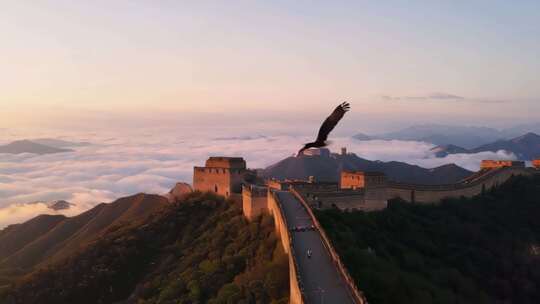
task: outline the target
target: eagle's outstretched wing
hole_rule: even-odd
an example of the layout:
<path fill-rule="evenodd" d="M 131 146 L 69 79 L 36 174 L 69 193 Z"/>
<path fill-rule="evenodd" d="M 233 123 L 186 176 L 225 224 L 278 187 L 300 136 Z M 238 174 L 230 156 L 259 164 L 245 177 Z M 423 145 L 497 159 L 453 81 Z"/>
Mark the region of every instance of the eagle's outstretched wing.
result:
<path fill-rule="evenodd" d="M 335 108 L 331 115 L 324 121 L 319 131 L 316 142 L 323 142 L 327 140 L 329 134 L 343 117 L 346 112 L 351 108 L 348 102 L 344 102 Z"/>

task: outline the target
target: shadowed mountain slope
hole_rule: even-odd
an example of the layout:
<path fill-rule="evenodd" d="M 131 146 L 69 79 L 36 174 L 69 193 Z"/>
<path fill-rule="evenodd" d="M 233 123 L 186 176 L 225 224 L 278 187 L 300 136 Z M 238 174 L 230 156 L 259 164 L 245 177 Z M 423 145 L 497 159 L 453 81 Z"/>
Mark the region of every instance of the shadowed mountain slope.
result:
<path fill-rule="evenodd" d="M 508 140 L 500 140 L 490 144 L 487 144 L 471 150 L 472 154 L 473 153 L 488 151 L 497 152 L 495 151 L 503 150 L 514 153 L 519 159 L 524 160 L 531 160 L 540 157 L 540 136 L 534 133 L 527 133 L 525 135 Z"/>
<path fill-rule="evenodd" d="M 440 157 L 441 158 L 445 157 L 450 154 L 470 153 L 470 151 L 464 148 L 454 145 L 451 144 L 447 145 L 442 145 L 431 149 L 430 151 L 434 153 L 436 157 Z"/>
<path fill-rule="evenodd" d="M 59 148 L 78 147 L 87 146 L 91 144 L 88 142 L 72 142 L 59 139 L 49 138 L 39 138 L 37 139 L 33 139 L 31 140 L 32 142 L 44 145 L 51 147 Z"/>
<path fill-rule="evenodd" d="M 527 133 L 527 134 L 508 140 L 499 140 L 495 142 L 483 145 L 473 149 L 468 150 L 458 146 L 450 145 L 439 146 L 432 149 L 437 157 L 444 157 L 450 154 L 468 153 L 491 152 L 497 152 L 502 150 L 513 153 L 519 160 L 532 160 L 540 157 L 540 136 L 534 133 Z"/>
<path fill-rule="evenodd" d="M 274 232 L 273 219 L 269 216 L 258 217 L 249 223 L 243 216 L 241 206 L 209 193 L 191 193 L 179 202 L 171 204 L 143 219 L 133 220 L 125 225 L 116 225 L 82 250 L 61 261 L 57 262 L 18 281 L 15 285 L 6 287 L 0 294 L 0 303 L 42 304 L 131 303 L 268 303 L 288 304 L 289 278 L 288 258 L 281 247 Z"/>
<path fill-rule="evenodd" d="M 134 196 L 123 198 L 109 204 L 103 203 L 77 216 L 68 218 L 60 216 L 41 215 L 22 224 L 10 226 L 0 232 L 0 273 L 4 273 L 14 269 L 24 273 L 31 271 L 36 267 L 45 265 L 68 256 L 72 254 L 98 238 L 112 226 L 127 225 L 132 221 L 143 218 L 159 210 L 168 204 L 166 198 L 156 195 L 139 194 Z"/>
<path fill-rule="evenodd" d="M 317 180 L 324 181 L 338 181 L 341 170 L 368 171 L 377 171 L 385 173 L 391 180 L 409 183 L 434 184 L 440 184 L 453 183 L 463 179 L 472 174 L 472 172 L 452 164 L 430 169 L 395 161 L 390 162 L 372 161 L 361 158 L 353 154 L 341 155 L 333 154 L 332 157 L 311 156 L 291 157 L 285 159 L 264 169 L 261 173 L 264 177 L 282 179 L 306 179 L 310 176 L 314 176 Z"/>
<path fill-rule="evenodd" d="M 48 232 L 61 222 L 67 218 L 62 215 L 40 215 L 22 224 L 11 225 L 0 231 L 0 250 L 0 261 L 21 249 L 28 244 L 39 238 Z"/>
<path fill-rule="evenodd" d="M 26 153 L 41 154 L 39 155 L 46 154 L 59 153 L 66 152 L 70 152 L 74 150 L 51 147 L 37 143 L 27 140 L 21 140 L 19 141 L 15 141 L 11 143 L 4 145 L 0 146 L 0 153 L 17 154 Z"/>
<path fill-rule="evenodd" d="M 424 125 L 416 125 L 401 130 L 380 135 L 379 137 L 383 139 L 409 140 L 422 141 L 432 143 L 436 145 L 444 145 L 451 144 L 467 148 L 472 148 L 481 144 L 485 144 L 502 138 L 506 138 L 502 132 L 498 130 L 490 128 L 482 127 L 456 126 L 433 124 L 428 124 Z"/>

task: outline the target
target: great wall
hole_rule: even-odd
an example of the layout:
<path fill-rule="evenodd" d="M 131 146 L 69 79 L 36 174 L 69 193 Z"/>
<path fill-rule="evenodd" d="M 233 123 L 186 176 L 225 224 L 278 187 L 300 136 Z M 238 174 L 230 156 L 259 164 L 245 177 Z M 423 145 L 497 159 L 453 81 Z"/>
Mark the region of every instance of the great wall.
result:
<path fill-rule="evenodd" d="M 483 160 L 479 171 L 467 178 L 454 184 L 438 185 L 428 185 L 408 184 L 391 181 L 381 172 L 354 172 L 342 171 L 339 183 L 325 182 L 318 182 L 311 178 L 305 181 L 293 180 L 263 180 L 257 177 L 256 172 L 248 169 L 245 160 L 239 157 L 209 157 L 204 167 L 194 167 L 193 185 L 195 190 L 204 191 L 211 191 L 242 203 L 244 215 L 249 221 L 264 213 L 270 214 L 274 219 L 276 230 L 282 245 L 289 258 L 290 286 L 290 303 L 296 304 L 305 303 L 368 303 L 340 259 L 340 258 L 311 209 L 321 209 L 336 208 L 346 211 L 358 210 L 373 211 L 386 208 L 389 199 L 398 198 L 410 203 L 435 204 L 446 198 L 476 196 L 505 182 L 513 176 L 540 174 L 540 159 L 532 162 L 533 167 L 526 167 L 525 162 Z M 319 157 L 315 152 L 308 157 Z"/>

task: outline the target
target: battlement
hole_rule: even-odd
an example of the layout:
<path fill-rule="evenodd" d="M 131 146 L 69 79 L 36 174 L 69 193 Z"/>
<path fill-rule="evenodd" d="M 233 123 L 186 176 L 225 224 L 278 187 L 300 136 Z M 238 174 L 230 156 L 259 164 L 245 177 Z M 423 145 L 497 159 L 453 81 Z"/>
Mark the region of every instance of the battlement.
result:
<path fill-rule="evenodd" d="M 268 213 L 268 188 L 264 186 L 260 186 L 249 184 L 244 184 L 242 187 L 242 197 L 243 213 L 245 217 L 249 220 L 251 220 L 263 213 Z"/>
<path fill-rule="evenodd" d="M 335 208 L 346 211 L 355 210 L 371 211 L 383 209 L 387 207 L 386 189 L 380 188 L 368 190 L 363 188 L 357 189 L 337 189 L 333 191 L 319 191 L 316 189 L 297 189 L 296 187 L 291 191 L 294 191 L 303 197 L 309 204 L 312 208 L 324 209 Z"/>
<path fill-rule="evenodd" d="M 253 185 L 249 184 L 251 185 L 243 185 L 242 188 L 242 193 L 248 195 L 252 197 L 267 197 L 268 187 L 263 186 L 259 186 Z"/>
<path fill-rule="evenodd" d="M 306 156 L 318 156 L 327 158 L 330 157 L 330 150 L 326 148 L 312 148 L 304 151 L 303 150 L 303 155 Z"/>
<path fill-rule="evenodd" d="M 246 163 L 244 159 L 239 157 L 210 157 L 206 162 L 205 167 L 194 167 L 193 184 L 195 190 L 215 192 L 226 197 L 230 197 L 234 194 L 240 194 L 242 190 L 242 185 L 247 179 L 251 179 L 255 175 L 253 171 L 246 169 Z"/>
<path fill-rule="evenodd" d="M 357 189 L 369 187 L 383 187 L 387 184 L 387 179 L 385 174 L 381 172 L 374 172 L 352 171 L 341 171 L 340 188 L 343 189 Z"/>
<path fill-rule="evenodd" d="M 481 169 L 493 169 L 507 167 L 514 167 L 525 168 L 525 162 L 521 161 L 505 160 L 483 160 L 481 163 Z"/>
<path fill-rule="evenodd" d="M 239 169 L 246 169 L 246 164 L 245 160 L 241 157 L 225 157 L 221 156 L 219 157 L 212 157 L 208 158 L 205 164 L 206 169 L 207 168 L 218 168 Z"/>
<path fill-rule="evenodd" d="M 245 172 L 248 171 L 247 169 L 235 168 L 212 167 L 199 167 L 195 166 L 193 170 L 200 173 L 219 174 L 240 174 Z"/>

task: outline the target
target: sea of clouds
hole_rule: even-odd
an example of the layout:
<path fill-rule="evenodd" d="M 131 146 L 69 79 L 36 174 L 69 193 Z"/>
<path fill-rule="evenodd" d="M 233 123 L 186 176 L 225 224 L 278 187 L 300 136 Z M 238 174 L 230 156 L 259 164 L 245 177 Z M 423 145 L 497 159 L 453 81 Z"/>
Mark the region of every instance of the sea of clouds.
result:
<path fill-rule="evenodd" d="M 25 154 L 0 154 L 0 229 L 10 224 L 22 222 L 39 214 L 54 214 L 61 213 L 69 216 L 77 214 L 92 207 L 101 202 L 110 202 L 120 197 L 141 192 L 163 194 L 180 181 L 191 183 L 193 165 L 203 165 L 208 155 L 241 156 L 246 159 L 250 168 L 263 168 L 294 154 L 310 137 L 283 135 L 257 135 L 229 136 L 225 134 L 208 136 L 203 134 L 185 136 L 181 129 L 167 132 L 136 132 L 117 134 L 73 134 L 59 137 L 65 140 L 92 142 L 89 146 L 75 147 L 73 152 L 43 155 Z M 386 141 L 382 140 L 358 141 L 348 137 L 334 138 L 330 149 L 337 152 L 342 147 L 347 147 L 349 151 L 369 160 L 402 161 L 430 168 L 453 162 L 470 170 L 477 170 L 482 159 L 502 159 L 515 157 L 504 152 L 450 155 L 444 158 L 436 158 L 430 150 L 434 146 L 430 143 L 407 141 Z M 66 200 L 76 205 L 68 210 L 56 211 L 50 210 L 44 202 Z M 0 140 L 0 144 L 23 138 L 36 138 L 26 134 L 9 133 Z"/>

